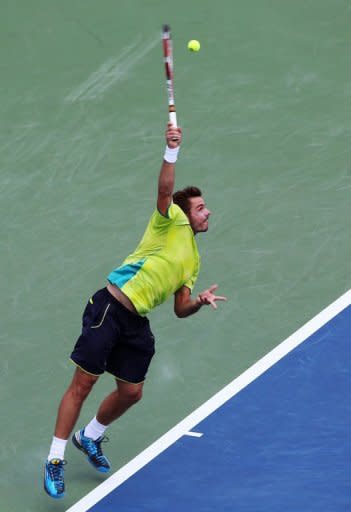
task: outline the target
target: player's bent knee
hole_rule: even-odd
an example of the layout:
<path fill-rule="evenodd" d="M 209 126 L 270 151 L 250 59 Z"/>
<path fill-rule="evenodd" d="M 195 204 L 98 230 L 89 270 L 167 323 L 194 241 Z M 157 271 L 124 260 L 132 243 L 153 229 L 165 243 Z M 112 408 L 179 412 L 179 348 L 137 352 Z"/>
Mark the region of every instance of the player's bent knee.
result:
<path fill-rule="evenodd" d="M 92 388 L 97 381 L 98 377 L 86 374 L 82 372 L 78 372 L 75 376 L 71 384 L 71 391 L 75 400 L 81 402 L 85 400 L 89 394 Z"/>
<path fill-rule="evenodd" d="M 134 404 L 140 401 L 142 397 L 142 390 L 138 390 L 140 389 L 136 390 L 131 390 L 126 393 L 125 394 L 124 396 L 127 402 L 131 403 L 129 404 Z"/>
<path fill-rule="evenodd" d="M 73 397 L 76 402 L 82 402 L 86 399 L 90 392 L 92 388 L 92 385 L 86 385 L 88 384 L 80 385 L 82 384 L 78 384 L 71 387 L 71 393 Z"/>
<path fill-rule="evenodd" d="M 133 402 L 134 404 L 142 399 L 143 392 L 142 394 L 142 389 L 139 389 L 132 393 L 132 397 L 131 398 Z"/>
<path fill-rule="evenodd" d="M 143 389 L 142 385 L 126 384 L 121 385 L 118 386 L 119 396 L 125 401 L 130 404 L 134 404 L 141 400 L 143 393 Z"/>

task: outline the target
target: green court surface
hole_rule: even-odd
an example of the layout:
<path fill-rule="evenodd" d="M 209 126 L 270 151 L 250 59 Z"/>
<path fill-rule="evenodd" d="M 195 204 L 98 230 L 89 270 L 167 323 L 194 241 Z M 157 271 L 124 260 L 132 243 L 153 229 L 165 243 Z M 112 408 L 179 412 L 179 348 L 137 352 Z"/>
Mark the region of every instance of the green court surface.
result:
<path fill-rule="evenodd" d="M 167 0 L 82 1 L 3 0 L 0 10 L 0 84 L 1 294 L 2 328 L 0 334 L 1 465 L 0 510 L 27 512 L 64 511 L 102 481 L 69 445 L 67 452 L 67 498 L 57 504 L 42 492 L 42 464 L 47 455 L 59 401 L 74 368 L 67 358 L 79 333 L 82 310 L 91 293 L 104 285 L 107 274 L 135 247 L 155 206 L 156 181 L 163 153 L 167 109 L 160 37 L 162 23 L 172 25 L 175 59 L 175 91 L 179 123 L 184 129 L 184 142 L 177 168 L 177 186 L 199 185 L 213 214 L 208 233 L 197 237 L 203 264 L 196 292 L 215 282 L 229 300 L 215 312 L 207 308 L 185 321 L 174 317 L 171 300 L 149 315 L 157 342 L 157 353 L 150 370 L 143 401 L 110 428 L 108 453 L 115 471 L 349 288 L 351 160 L 350 4 L 342 0 L 251 1 Z M 91 419 L 101 398 L 115 384 L 109 376 L 103 377 L 84 406 L 79 425 Z M 197 55 L 186 51 L 188 39 L 199 39 L 203 47 Z"/>

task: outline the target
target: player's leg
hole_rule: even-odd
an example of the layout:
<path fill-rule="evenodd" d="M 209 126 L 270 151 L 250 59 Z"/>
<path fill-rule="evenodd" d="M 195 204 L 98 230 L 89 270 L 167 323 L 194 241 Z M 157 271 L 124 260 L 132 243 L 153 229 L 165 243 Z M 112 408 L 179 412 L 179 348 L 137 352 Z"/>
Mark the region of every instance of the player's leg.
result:
<path fill-rule="evenodd" d="M 72 440 L 73 444 L 84 453 L 92 466 L 100 472 L 108 472 L 111 467 L 110 463 L 106 456 L 103 454 L 101 444 L 108 439 L 104 436 L 105 431 L 109 425 L 127 411 L 129 408 L 140 400 L 142 396 L 143 383 L 135 384 L 125 382 L 117 381 L 117 389 L 113 391 L 104 399 L 99 408 L 97 414 L 86 427 L 78 431 L 73 435 Z"/>
<path fill-rule="evenodd" d="M 64 464 L 65 466 L 64 454 L 68 439 L 78 418 L 82 405 L 98 378 L 97 376 L 90 375 L 77 368 L 69 386 L 62 398 L 58 411 L 54 435 L 47 460 L 45 464 L 44 475 L 44 489 L 52 498 L 60 498 L 64 496 L 65 489 L 64 480 Z"/>
<path fill-rule="evenodd" d="M 82 333 L 78 339 L 71 356 L 71 360 L 76 364 L 77 368 L 71 383 L 61 401 L 58 412 L 54 436 L 52 442 L 49 455 L 45 465 L 44 488 L 51 497 L 58 498 L 64 496 L 64 454 L 68 438 L 78 418 L 82 405 L 98 378 L 105 370 L 106 359 L 112 348 L 118 335 L 118 328 L 113 315 L 113 306 L 110 294 L 104 289 L 99 291 L 90 298 L 83 313 Z"/>
<path fill-rule="evenodd" d="M 80 413 L 82 405 L 89 394 L 92 388 L 98 379 L 98 376 L 92 375 L 85 372 L 79 368 L 76 368 L 72 381 L 62 398 L 58 411 L 55 429 L 55 437 L 62 439 L 68 439 L 76 423 Z"/>
<path fill-rule="evenodd" d="M 126 382 L 116 379 L 117 385 L 117 389 L 110 393 L 103 401 L 100 406 L 96 417 L 97 421 L 104 425 L 108 426 L 109 425 L 123 414 L 133 405 L 142 399 L 143 382 L 137 384 Z"/>
<path fill-rule="evenodd" d="M 113 421 L 117 419 L 142 398 L 143 385 L 149 365 L 154 354 L 154 338 L 150 329 L 148 320 L 132 313 L 118 303 L 119 311 L 118 318 L 121 329 L 121 338 L 109 355 L 106 365 L 106 370 L 116 378 L 117 388 L 104 399 L 99 408 L 97 414 L 85 428 L 75 433 L 72 439 L 74 445 L 86 454 L 89 462 L 99 471 L 106 472 L 111 468 L 107 458 L 102 454 L 101 443 L 105 440 L 104 435 L 106 429 Z"/>
<path fill-rule="evenodd" d="M 99 408 L 96 417 L 97 421 L 102 424 L 107 426 L 117 419 L 123 414 L 132 406 L 141 400 L 142 396 L 144 383 L 148 369 L 155 351 L 155 341 L 147 318 L 136 317 L 134 314 L 127 311 L 122 323 L 123 331 L 122 330 L 123 337 L 121 341 L 114 349 L 111 353 L 106 365 L 106 370 L 116 377 L 117 388 L 104 399 Z"/>

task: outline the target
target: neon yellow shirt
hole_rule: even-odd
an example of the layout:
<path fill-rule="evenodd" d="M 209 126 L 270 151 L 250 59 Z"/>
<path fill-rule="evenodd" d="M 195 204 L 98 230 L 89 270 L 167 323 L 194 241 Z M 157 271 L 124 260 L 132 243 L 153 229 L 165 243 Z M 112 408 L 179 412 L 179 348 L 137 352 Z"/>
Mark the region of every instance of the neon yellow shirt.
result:
<path fill-rule="evenodd" d="M 107 278 L 109 282 L 118 286 L 128 297 L 140 315 L 146 315 L 151 309 L 167 300 L 169 296 L 185 285 L 192 291 L 193 287 L 198 276 L 200 265 L 200 259 L 194 235 L 186 215 L 178 205 L 171 203 L 166 217 L 156 210 L 151 217 L 145 232 L 136 250 L 124 260 L 121 266 L 112 271 Z"/>

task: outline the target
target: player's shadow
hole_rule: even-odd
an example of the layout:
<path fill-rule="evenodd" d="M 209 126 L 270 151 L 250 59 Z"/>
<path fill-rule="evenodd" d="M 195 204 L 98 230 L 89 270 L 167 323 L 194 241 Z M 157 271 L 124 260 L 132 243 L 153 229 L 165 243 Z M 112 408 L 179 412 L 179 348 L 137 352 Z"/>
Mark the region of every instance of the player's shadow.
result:
<path fill-rule="evenodd" d="M 94 487 L 105 481 L 113 472 L 113 470 L 108 473 L 103 473 L 96 470 L 88 461 L 86 457 L 82 454 L 77 453 L 77 456 L 72 455 L 70 456 L 69 467 L 65 473 L 65 479 L 67 482 L 67 484 L 74 485 L 74 482 L 81 484 L 93 484 Z"/>

